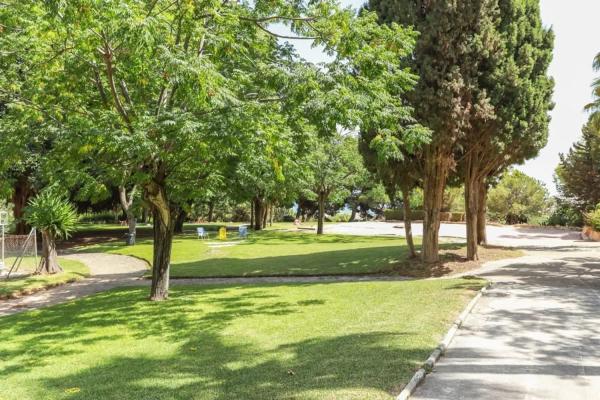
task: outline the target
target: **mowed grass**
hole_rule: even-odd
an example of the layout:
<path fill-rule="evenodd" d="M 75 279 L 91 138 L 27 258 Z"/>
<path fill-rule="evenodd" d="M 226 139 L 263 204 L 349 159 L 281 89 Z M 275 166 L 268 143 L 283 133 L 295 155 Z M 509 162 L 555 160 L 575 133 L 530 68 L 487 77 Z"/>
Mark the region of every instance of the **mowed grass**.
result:
<path fill-rule="evenodd" d="M 217 240 L 199 240 L 193 235 L 181 235 L 176 237 L 173 243 L 171 277 L 204 277 L 314 275 L 356 274 L 375 273 L 391 271 L 398 262 L 406 258 L 406 246 L 403 238 L 389 237 L 367 237 L 331 234 L 318 236 L 313 233 L 283 232 L 266 231 L 259 233 L 251 233 L 247 240 L 232 239 L 229 246 L 217 246 L 222 243 Z M 120 241 L 82 247 L 80 251 L 106 252 L 134 256 L 152 262 L 152 240 L 141 240 L 134 246 L 126 246 Z"/>
<path fill-rule="evenodd" d="M 88 267 L 78 261 L 61 258 L 59 261 L 64 270 L 63 273 L 51 275 L 32 275 L 21 278 L 11 278 L 7 280 L 4 278 L 0 278 L 0 299 L 34 292 L 44 288 L 58 285 L 79 280 L 89 276 L 89 271 Z"/>
<path fill-rule="evenodd" d="M 435 347 L 454 319 L 484 282 L 477 280 L 447 279 L 422 281 L 199 287 L 174 287 L 167 302 L 152 303 L 147 301 L 147 288 L 115 290 L 41 310 L 0 318 L 0 328 L 3 338 L 0 342 L 0 398 L 5 400 L 48 399 L 185 399 L 212 400 L 247 399 L 252 400 L 393 399 Z"/>

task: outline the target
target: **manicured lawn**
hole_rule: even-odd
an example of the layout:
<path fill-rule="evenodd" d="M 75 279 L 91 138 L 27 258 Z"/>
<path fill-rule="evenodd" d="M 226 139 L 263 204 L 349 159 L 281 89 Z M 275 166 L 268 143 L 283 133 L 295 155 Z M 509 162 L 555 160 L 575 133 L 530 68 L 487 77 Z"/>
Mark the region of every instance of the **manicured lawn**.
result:
<path fill-rule="evenodd" d="M 328 235 L 318 236 L 313 233 L 292 233 L 267 231 L 252 235 L 246 240 L 231 240 L 232 246 L 211 247 L 210 243 L 220 244 L 214 240 L 203 241 L 189 235 L 176 237 L 173 247 L 171 277 L 244 276 L 354 274 L 384 272 L 389 271 L 406 256 L 405 239 L 389 237 L 366 237 L 342 235 Z M 144 259 L 150 262 L 152 258 L 152 240 L 140 240 L 136 246 L 125 246 L 121 241 L 83 247 L 81 251 L 98 251 L 129 255 Z"/>
<path fill-rule="evenodd" d="M 248 399 L 265 400 L 289 399 L 310 400 L 333 399 L 393 399 L 414 372 L 438 343 L 450 324 L 481 285 L 482 280 L 444 280 L 248 286 L 174 287 L 169 301 L 160 303 L 146 302 L 147 288 L 125 289 L 106 292 L 73 302 L 36 311 L 0 318 L 0 377 L 0 398 L 5 400 L 42 399 Z"/>
<path fill-rule="evenodd" d="M 3 278 L 0 279 L 0 298 L 4 298 L 17 294 L 26 294 L 40 289 L 46 287 L 53 286 L 82 279 L 89 275 L 89 269 L 83 264 L 77 261 L 66 259 L 60 259 L 60 263 L 64 270 L 62 274 L 48 275 L 36 275 L 23 278 L 6 280 Z"/>

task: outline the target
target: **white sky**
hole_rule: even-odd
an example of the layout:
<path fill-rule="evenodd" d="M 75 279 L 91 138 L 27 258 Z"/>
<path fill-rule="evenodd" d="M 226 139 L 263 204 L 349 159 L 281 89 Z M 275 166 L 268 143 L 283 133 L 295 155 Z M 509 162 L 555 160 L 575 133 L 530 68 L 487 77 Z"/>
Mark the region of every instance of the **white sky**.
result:
<path fill-rule="evenodd" d="M 554 58 L 550 71 L 556 82 L 554 97 L 555 108 L 552 112 L 552 120 L 548 145 L 540 153 L 538 157 L 517 168 L 544 182 L 552 193 L 556 193 L 552 175 L 559 160 L 558 154 L 567 152 L 569 148 L 580 136 L 582 126 L 588 118 L 582 108 L 591 100 L 591 83 L 595 76 L 592 67 L 593 58 L 600 50 L 600 24 L 597 19 L 600 14 L 600 0 L 541 0 L 543 22 L 547 26 L 552 26 L 556 36 Z M 312 49 L 307 41 L 293 41 L 299 52 L 307 59 L 315 62 L 324 60 L 324 56 L 319 49 Z M 356 8 L 363 4 L 364 0 L 341 0 L 342 4 Z"/>

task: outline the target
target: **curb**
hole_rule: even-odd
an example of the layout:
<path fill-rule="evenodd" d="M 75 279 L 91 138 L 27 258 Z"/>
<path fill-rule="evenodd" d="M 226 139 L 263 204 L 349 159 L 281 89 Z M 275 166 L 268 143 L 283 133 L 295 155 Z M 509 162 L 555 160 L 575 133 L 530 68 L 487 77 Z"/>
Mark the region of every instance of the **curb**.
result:
<path fill-rule="evenodd" d="M 454 337 L 466 318 L 480 299 L 487 291 L 491 284 L 489 283 L 479 290 L 478 294 L 472 299 L 454 322 L 442 340 L 421 367 L 416 372 L 401 392 L 396 398 L 396 400 L 407 400 L 413 394 L 416 389 L 423 381 L 428 373 L 432 371 L 436 363 L 443 354 L 444 354 L 451 343 Z"/>

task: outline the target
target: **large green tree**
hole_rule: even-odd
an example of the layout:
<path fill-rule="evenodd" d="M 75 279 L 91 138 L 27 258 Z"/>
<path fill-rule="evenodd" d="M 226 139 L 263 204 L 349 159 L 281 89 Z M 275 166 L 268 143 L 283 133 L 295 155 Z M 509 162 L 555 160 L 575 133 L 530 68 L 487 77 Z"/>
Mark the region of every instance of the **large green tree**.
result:
<path fill-rule="evenodd" d="M 553 80 L 547 75 L 552 56 L 554 35 L 552 31 L 543 27 L 538 0 L 498 0 L 498 14 L 493 20 L 487 35 L 488 50 L 492 50 L 487 60 L 478 67 L 477 85 L 486 99 L 486 108 L 480 107 L 479 117 L 473 120 L 460 141 L 457 158 L 465 189 L 465 205 L 467 232 L 467 258 L 477 259 L 478 244 L 485 239 L 485 218 L 487 183 L 490 178 L 501 173 L 512 165 L 534 157 L 547 144 L 549 113 L 553 106 L 552 100 Z"/>
<path fill-rule="evenodd" d="M 411 100 L 414 107 L 417 120 L 432 130 L 431 140 L 423 150 L 424 227 L 422 253 L 423 262 L 438 262 L 440 214 L 447 177 L 455 162 L 453 155 L 457 142 L 474 121 L 487 115 L 489 99 L 477 84 L 480 66 L 487 61 L 495 48 L 489 37 L 497 10 L 497 3 L 493 0 L 472 0 L 456 2 L 417 0 L 371 0 L 368 7 L 377 12 L 383 23 L 397 22 L 415 27 L 420 33 L 410 65 L 420 78 Z"/>
<path fill-rule="evenodd" d="M 358 19 L 351 10 L 340 10 L 336 1 L 209 1 L 165 0 L 98 2 L 92 0 L 56 1 L 11 0 L 9 6 L 0 8 L 0 21 L 6 34 L 2 35 L 2 49 L 13 56 L 0 89 L 8 101 L 26 109 L 31 118 L 44 119 L 57 130 L 57 137 L 72 154 L 101 151 L 115 165 L 131 165 L 144 200 L 152 210 L 154 225 L 154 247 L 151 300 L 162 300 L 168 297 L 169 268 L 173 233 L 177 215 L 195 194 L 190 188 L 199 188 L 225 157 L 245 150 L 245 143 L 259 134 L 267 143 L 278 140 L 279 125 L 284 119 L 287 129 L 297 130 L 311 125 L 312 131 L 331 135 L 337 126 L 363 125 L 371 129 L 390 126 L 396 115 L 404 110 L 398 88 L 405 88 L 415 78 L 396 62 L 411 52 L 414 34 L 398 26 L 383 27 L 377 24 L 375 15 L 366 14 Z M 299 61 L 288 46 L 279 44 L 279 36 L 270 29 L 273 22 L 287 23 L 295 35 L 310 38 L 332 55 L 333 61 L 319 68 Z M 11 84 L 10 76 L 22 74 L 24 68 L 28 71 L 26 79 L 17 86 Z"/>
<path fill-rule="evenodd" d="M 591 120 L 583 127 L 581 139 L 572 146 L 567 153 L 560 155 L 560 162 L 556 170 L 556 179 L 557 187 L 562 197 L 577 208 L 580 212 L 586 212 L 594 209 L 600 202 L 600 131 L 594 121 Z"/>

